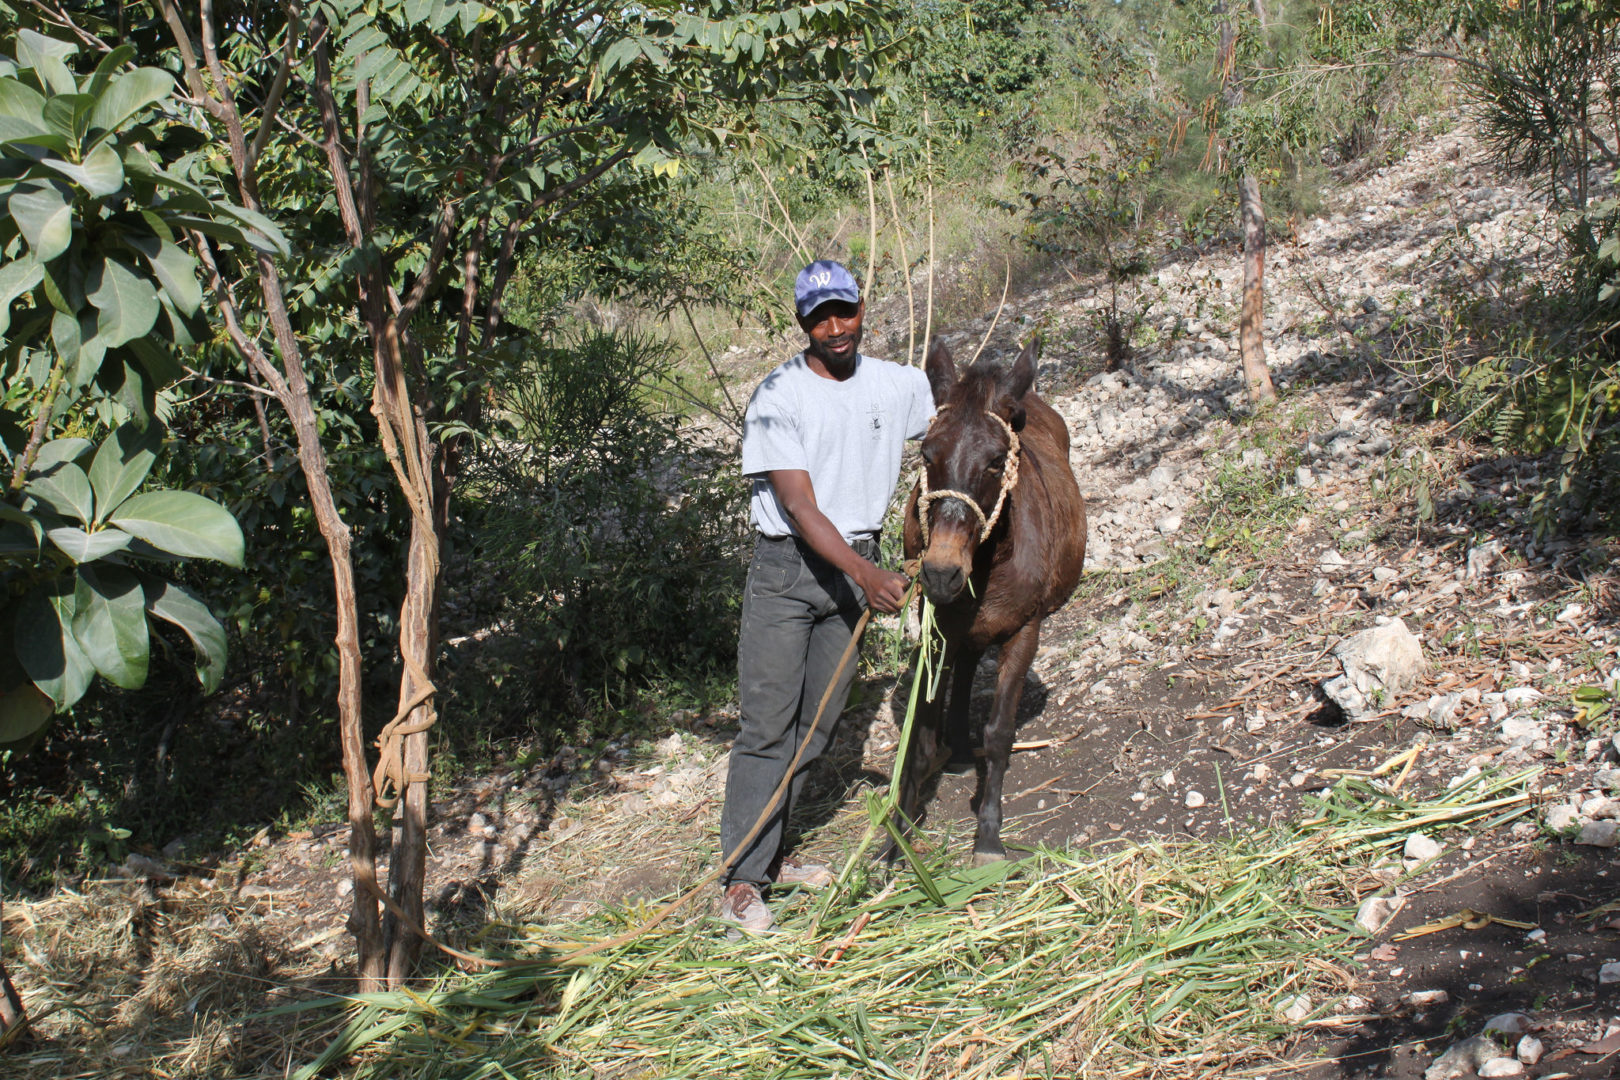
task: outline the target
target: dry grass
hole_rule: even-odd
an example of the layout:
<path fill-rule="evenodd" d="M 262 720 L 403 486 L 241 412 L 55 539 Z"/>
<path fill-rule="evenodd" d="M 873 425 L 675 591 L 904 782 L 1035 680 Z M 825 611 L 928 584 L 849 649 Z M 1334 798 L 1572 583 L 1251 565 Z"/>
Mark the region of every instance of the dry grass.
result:
<path fill-rule="evenodd" d="M 229 891 L 192 878 L 160 893 L 146 882 L 117 880 L 89 883 L 83 891 L 61 890 L 40 901 L 10 900 L 5 906 L 5 940 L 21 956 L 11 967 L 32 1017 L 33 1044 L 7 1055 L 7 1077 L 23 1080 L 80 1080 L 121 1077 L 208 1078 L 230 1075 L 282 1075 L 295 1054 L 293 1047 L 321 1037 L 328 1024 L 315 1015 L 300 1023 L 244 1023 L 242 1017 L 284 1001 L 348 984 L 312 954 L 266 933 L 252 901 L 235 900 Z"/>

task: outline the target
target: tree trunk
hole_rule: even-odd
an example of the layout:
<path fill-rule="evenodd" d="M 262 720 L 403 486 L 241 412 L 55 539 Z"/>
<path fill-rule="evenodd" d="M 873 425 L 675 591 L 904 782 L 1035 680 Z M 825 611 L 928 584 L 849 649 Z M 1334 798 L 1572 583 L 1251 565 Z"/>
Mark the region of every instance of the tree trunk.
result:
<path fill-rule="evenodd" d="M 1276 395 L 1265 355 L 1263 328 L 1264 300 L 1265 217 L 1258 179 L 1253 172 L 1245 171 L 1240 182 L 1240 202 L 1244 244 L 1244 276 L 1239 334 L 1240 352 L 1246 389 L 1252 405 L 1274 400 Z"/>
<path fill-rule="evenodd" d="M 435 619 L 438 591 L 440 538 L 433 520 L 415 516 L 412 523 L 407 572 L 407 588 L 401 611 L 399 646 L 404 663 L 399 700 L 408 702 L 423 698 L 405 719 L 403 754 L 405 786 L 397 809 L 389 876 L 390 894 L 410 925 L 389 912 L 384 921 L 384 934 L 388 944 L 388 984 L 396 988 L 413 976 L 422 943 L 416 929 L 424 926 L 424 895 L 429 783 L 427 733 L 438 717 L 431 692 L 436 650 Z"/>

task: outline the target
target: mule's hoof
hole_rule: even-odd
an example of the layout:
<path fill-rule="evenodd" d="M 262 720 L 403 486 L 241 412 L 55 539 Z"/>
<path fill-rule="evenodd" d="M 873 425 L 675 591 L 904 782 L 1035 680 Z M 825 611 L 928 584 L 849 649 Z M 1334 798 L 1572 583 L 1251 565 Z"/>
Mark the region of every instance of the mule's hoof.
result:
<path fill-rule="evenodd" d="M 993 852 L 975 850 L 973 857 L 973 865 L 977 868 L 992 865 L 1006 860 L 1008 857 L 1005 851 Z"/>

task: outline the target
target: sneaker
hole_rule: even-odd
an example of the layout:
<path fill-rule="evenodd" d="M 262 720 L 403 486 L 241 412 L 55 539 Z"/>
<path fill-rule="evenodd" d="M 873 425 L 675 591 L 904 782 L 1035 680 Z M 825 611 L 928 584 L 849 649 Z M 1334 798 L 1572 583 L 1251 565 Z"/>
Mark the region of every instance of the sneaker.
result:
<path fill-rule="evenodd" d="M 807 862 L 785 855 L 781 860 L 775 880 L 780 885 L 796 885 L 815 890 L 830 886 L 835 880 L 834 874 L 828 866 L 816 863 Z"/>
<path fill-rule="evenodd" d="M 727 922 L 734 923 L 738 930 L 754 933 L 762 933 L 771 929 L 774 924 L 774 919 L 762 896 L 758 886 L 747 882 L 736 882 L 725 889 L 719 907 L 719 918 Z"/>

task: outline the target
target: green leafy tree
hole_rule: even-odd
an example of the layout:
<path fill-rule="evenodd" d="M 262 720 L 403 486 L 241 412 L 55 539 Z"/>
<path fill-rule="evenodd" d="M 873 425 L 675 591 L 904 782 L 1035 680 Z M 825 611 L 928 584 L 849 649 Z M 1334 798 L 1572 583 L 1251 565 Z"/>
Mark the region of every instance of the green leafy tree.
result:
<path fill-rule="evenodd" d="M 191 642 L 204 691 L 218 687 L 225 660 L 225 630 L 198 597 L 162 570 L 180 558 L 204 558 L 239 567 L 244 549 L 241 529 L 224 506 L 185 490 L 141 490 L 162 449 L 164 427 L 154 416 L 159 393 L 182 373 L 180 354 L 206 334 L 196 262 L 176 239 L 192 228 L 232 243 L 277 249 L 277 231 L 258 216 L 220 200 L 147 148 L 162 138 L 148 121 L 172 99 L 173 79 L 160 69 L 132 66 L 132 47 L 109 48 L 88 73 L 76 73 L 79 45 L 22 28 L 15 36 L 14 55 L 0 58 L 0 323 L 5 390 L 0 410 L 0 447 L 9 470 L 0 509 L 0 750 L 21 750 L 37 739 L 53 714 L 77 704 L 98 675 L 120 688 L 138 688 L 147 679 L 154 627 L 175 627 Z M 23 1022 L 7 981 L 1 1026 L 15 1032 Z M 105 426 L 118 425 L 98 441 L 83 436 Z"/>
<path fill-rule="evenodd" d="M 611 10 L 588 2 L 482 3 L 466 0 L 249 4 L 226 11 L 204 2 L 195 13 L 161 0 L 151 7 L 160 15 L 197 116 L 216 131 L 240 203 L 281 221 L 292 239 L 292 258 L 279 262 L 268 253 L 202 251 L 221 322 L 237 354 L 287 413 L 316 522 L 331 555 L 337 616 L 339 729 L 347 777 L 361 986 L 371 990 L 409 978 L 421 946 L 427 812 L 427 738 L 438 714 L 435 674 L 444 540 L 463 454 L 487 427 L 483 386 L 517 355 L 502 306 L 521 252 L 554 241 L 569 219 L 606 217 L 655 184 L 677 176 L 687 153 L 720 151 L 752 133 L 749 113 L 762 102 L 789 96 L 837 113 L 868 92 L 883 69 L 896 13 L 890 4 L 851 1 L 770 7 L 716 1 L 694 7 L 665 1 Z M 326 363 L 364 358 L 377 436 L 410 517 L 398 634 L 400 690 L 373 769 L 365 747 L 351 526 L 341 515 L 310 385 Z M 399 837 L 391 848 L 387 892 L 380 886 L 372 813 L 377 802 L 395 809 Z M 108 33 L 122 13 L 108 7 L 97 32 Z"/>

